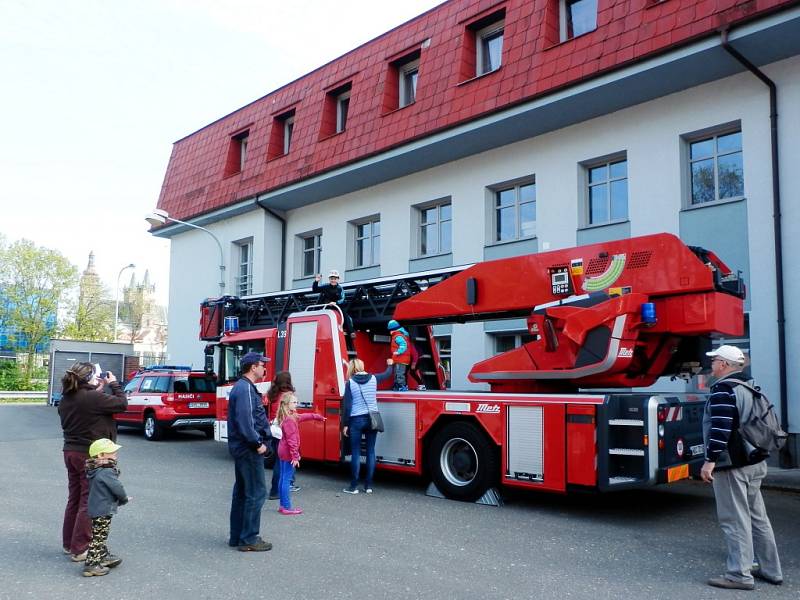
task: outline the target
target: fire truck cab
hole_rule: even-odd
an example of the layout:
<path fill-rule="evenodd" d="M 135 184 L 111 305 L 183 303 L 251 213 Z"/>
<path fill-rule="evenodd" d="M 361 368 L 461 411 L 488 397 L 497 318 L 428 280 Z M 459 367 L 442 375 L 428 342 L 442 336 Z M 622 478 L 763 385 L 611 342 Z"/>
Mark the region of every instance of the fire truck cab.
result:
<path fill-rule="evenodd" d="M 226 396 L 238 374 L 238 360 L 248 351 L 263 352 L 269 360 L 261 390 L 263 394 L 277 371 L 290 370 L 302 411 L 314 411 L 328 419 L 302 423 L 304 458 L 332 462 L 349 461 L 340 432 L 343 417 L 340 413 L 348 357 L 358 356 L 372 373 L 384 371 L 390 352 L 387 319 L 399 319 L 419 351 L 426 390 L 401 392 L 379 389 L 378 404 L 386 428 L 376 441 L 378 468 L 427 476 L 445 497 L 474 501 L 500 485 L 563 493 L 576 489 L 606 491 L 665 483 L 685 478 L 703 462 L 702 422 L 703 395 L 632 393 L 630 387 L 648 386 L 662 376 L 688 376 L 698 372 L 712 333 L 736 335 L 743 329 L 741 280 L 711 252 L 686 246 L 672 235 L 661 234 L 484 263 L 465 268 L 345 284 L 346 307 L 357 329 L 354 342 L 343 334 L 341 313 L 315 304 L 306 292 L 268 294 L 241 299 L 228 297 L 207 301 L 202 305 L 201 338 L 214 342 L 207 347 L 207 371 L 217 368 L 219 378 L 215 439 L 226 440 Z M 527 316 L 532 342 L 474 365 L 469 379 L 490 386 L 488 391 L 455 391 L 446 389 L 431 329 L 433 323 Z"/>

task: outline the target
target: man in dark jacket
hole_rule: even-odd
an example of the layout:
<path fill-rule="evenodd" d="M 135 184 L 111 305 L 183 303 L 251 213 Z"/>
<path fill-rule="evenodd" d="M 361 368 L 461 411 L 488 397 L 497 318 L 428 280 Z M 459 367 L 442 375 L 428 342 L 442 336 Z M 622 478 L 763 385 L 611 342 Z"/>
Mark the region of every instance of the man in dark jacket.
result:
<path fill-rule="evenodd" d="M 259 537 L 261 513 L 266 497 L 264 458 L 269 440 L 269 426 L 261 395 L 254 383 L 263 380 L 266 358 L 258 353 L 249 352 L 240 360 L 242 376 L 234 385 L 229 395 L 227 429 L 229 451 L 235 461 L 235 482 L 233 488 L 230 515 L 230 530 L 229 545 L 243 551 L 269 551 L 273 545 Z"/>
<path fill-rule="evenodd" d="M 318 301 L 320 304 L 335 305 L 342 311 L 343 321 L 343 330 L 353 338 L 355 335 L 352 319 L 346 312 L 345 301 L 345 294 L 343 289 L 339 283 L 340 276 L 338 270 L 332 269 L 328 275 L 329 284 L 319 284 L 322 278 L 321 274 L 317 274 L 312 285 L 312 292 L 318 292 L 319 296 Z"/>
<path fill-rule="evenodd" d="M 746 362 L 743 352 L 734 346 L 723 345 L 706 355 L 712 357 L 711 372 L 715 380 L 704 414 L 703 427 L 705 446 L 705 462 L 701 470 L 701 476 L 704 481 L 713 483 L 718 517 L 727 545 L 726 572 L 724 576 L 713 578 L 708 581 L 709 585 L 722 588 L 753 590 L 755 577 L 775 585 L 781 585 L 783 578 L 773 531 L 764 504 L 760 489 L 761 483 L 768 471 L 764 455 L 751 456 L 739 431 L 741 416 L 746 419 L 753 407 L 752 392 L 735 382 L 740 381 L 752 386 L 753 382 L 742 373 Z M 759 566 L 756 570 L 751 569 L 755 558 Z"/>

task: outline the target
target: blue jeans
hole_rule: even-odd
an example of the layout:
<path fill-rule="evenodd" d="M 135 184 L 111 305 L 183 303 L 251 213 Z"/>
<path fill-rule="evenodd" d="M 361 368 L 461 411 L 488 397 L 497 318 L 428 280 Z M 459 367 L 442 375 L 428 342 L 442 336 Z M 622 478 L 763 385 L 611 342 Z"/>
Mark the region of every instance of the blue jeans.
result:
<path fill-rule="evenodd" d="M 360 468 L 361 444 L 362 435 L 366 440 L 366 463 L 365 488 L 371 488 L 376 464 L 375 447 L 377 435 L 376 431 L 370 429 L 370 424 L 369 415 L 365 414 L 349 418 L 349 431 L 351 455 L 351 488 L 356 488 L 358 484 Z"/>
<path fill-rule="evenodd" d="M 286 509 L 292 509 L 290 491 L 290 486 L 294 478 L 295 468 L 289 461 L 279 460 L 279 465 L 280 477 L 279 484 L 280 506 Z"/>
<path fill-rule="evenodd" d="M 242 456 L 234 456 L 235 470 L 235 482 L 233 487 L 230 514 L 230 533 L 229 544 L 233 546 L 256 543 L 259 537 L 261 513 L 266 497 L 266 481 L 263 457 L 254 451 L 249 451 Z"/>

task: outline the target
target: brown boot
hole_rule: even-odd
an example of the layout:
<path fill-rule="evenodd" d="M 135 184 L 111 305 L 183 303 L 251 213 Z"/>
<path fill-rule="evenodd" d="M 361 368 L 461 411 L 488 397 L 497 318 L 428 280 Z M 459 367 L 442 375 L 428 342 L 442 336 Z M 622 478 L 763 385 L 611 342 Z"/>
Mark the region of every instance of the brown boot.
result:
<path fill-rule="evenodd" d="M 100 565 L 86 565 L 83 571 L 83 576 L 86 577 L 99 576 L 103 576 L 109 573 L 110 569 L 107 567 Z"/>

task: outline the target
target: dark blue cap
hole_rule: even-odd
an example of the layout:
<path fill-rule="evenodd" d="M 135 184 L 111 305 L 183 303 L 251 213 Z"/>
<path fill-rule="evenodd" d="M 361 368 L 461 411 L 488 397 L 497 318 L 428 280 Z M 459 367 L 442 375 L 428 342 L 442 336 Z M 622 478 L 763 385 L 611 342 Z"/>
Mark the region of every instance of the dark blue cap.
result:
<path fill-rule="evenodd" d="M 261 362 L 268 362 L 267 358 L 261 354 L 256 352 L 249 352 L 242 357 L 240 361 L 240 367 L 244 368 L 243 367 Z"/>

